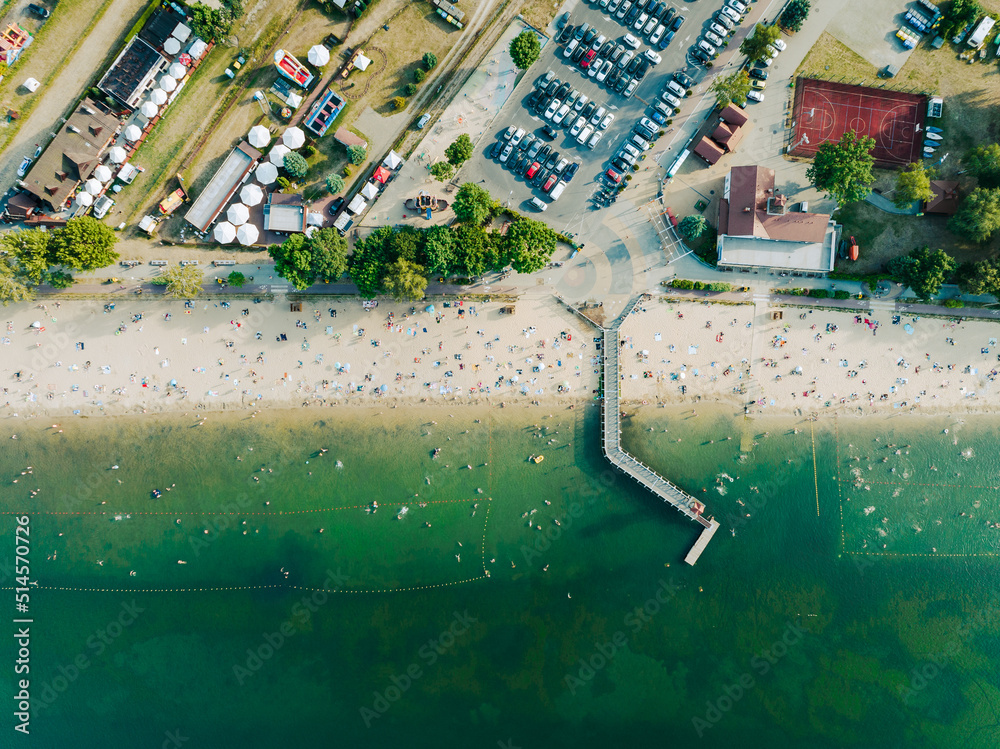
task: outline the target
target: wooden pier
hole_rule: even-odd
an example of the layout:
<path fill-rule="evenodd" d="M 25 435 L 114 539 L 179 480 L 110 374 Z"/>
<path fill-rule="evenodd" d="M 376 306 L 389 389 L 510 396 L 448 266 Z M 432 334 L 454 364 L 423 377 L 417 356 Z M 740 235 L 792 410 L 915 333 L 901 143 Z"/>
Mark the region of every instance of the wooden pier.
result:
<path fill-rule="evenodd" d="M 603 333 L 603 395 L 602 446 L 606 458 L 617 468 L 631 477 L 688 518 L 701 525 L 703 529 L 697 541 L 685 558 L 686 563 L 694 565 L 718 528 L 718 522 L 703 517 L 704 505 L 667 480 L 626 452 L 621 446 L 621 414 L 620 403 L 621 385 L 620 348 L 621 344 L 619 331 L 623 322 L 644 297 L 640 296 L 633 300 L 609 328 L 599 328 Z"/>

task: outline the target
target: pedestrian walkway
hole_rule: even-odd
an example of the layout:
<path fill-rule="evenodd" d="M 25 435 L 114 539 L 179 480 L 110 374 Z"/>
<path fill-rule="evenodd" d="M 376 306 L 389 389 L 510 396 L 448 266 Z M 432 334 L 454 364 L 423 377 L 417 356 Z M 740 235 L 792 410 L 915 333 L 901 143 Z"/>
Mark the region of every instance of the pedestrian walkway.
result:
<path fill-rule="evenodd" d="M 898 215 L 918 215 L 921 211 L 921 206 L 920 202 L 914 202 L 904 209 L 897 208 L 893 202 L 879 193 L 871 192 L 866 196 L 865 201 L 885 212 Z"/>

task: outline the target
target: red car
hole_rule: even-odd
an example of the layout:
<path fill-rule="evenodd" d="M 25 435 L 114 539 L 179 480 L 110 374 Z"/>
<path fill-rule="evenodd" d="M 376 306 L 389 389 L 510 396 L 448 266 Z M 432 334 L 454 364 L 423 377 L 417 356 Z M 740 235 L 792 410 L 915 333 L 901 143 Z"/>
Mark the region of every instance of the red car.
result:
<path fill-rule="evenodd" d="M 552 174 L 545 182 L 542 188 L 543 192 L 548 193 L 554 186 L 558 180 L 558 175 Z"/>
<path fill-rule="evenodd" d="M 581 67 L 585 69 L 589 67 L 591 63 L 596 57 L 596 51 L 592 49 L 587 51 L 583 57 L 580 62 Z"/>
<path fill-rule="evenodd" d="M 606 172 L 605 175 L 609 180 L 615 184 L 619 184 L 622 179 L 622 175 L 613 169 L 609 168 Z"/>
<path fill-rule="evenodd" d="M 525 174 L 526 179 L 533 179 L 536 175 L 540 168 L 540 165 L 538 161 L 532 163 Z"/>

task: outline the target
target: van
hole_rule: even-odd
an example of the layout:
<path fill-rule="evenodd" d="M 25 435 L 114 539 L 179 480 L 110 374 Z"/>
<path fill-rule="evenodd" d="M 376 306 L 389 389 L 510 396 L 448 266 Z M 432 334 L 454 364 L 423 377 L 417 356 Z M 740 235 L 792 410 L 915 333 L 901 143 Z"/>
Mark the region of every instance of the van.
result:
<path fill-rule="evenodd" d="M 544 212 L 547 208 L 547 204 L 538 197 L 533 197 L 529 202 L 530 206 L 539 211 Z"/>
<path fill-rule="evenodd" d="M 115 201 L 105 195 L 103 195 L 96 200 L 93 205 L 92 212 L 93 217 L 97 219 L 102 219 L 115 204 Z"/>
<path fill-rule="evenodd" d="M 550 201 L 556 201 L 560 197 L 564 190 L 567 184 L 565 181 L 559 181 L 557 185 L 551 189 L 549 193 L 549 197 Z"/>
<path fill-rule="evenodd" d="M 679 98 L 685 97 L 686 93 L 686 89 L 678 82 L 672 79 L 666 83 L 667 88 L 675 95 Z"/>
<path fill-rule="evenodd" d="M 593 135 L 594 131 L 592 127 L 588 125 L 589 126 L 584 127 L 583 129 L 577 137 L 577 142 L 582 145 L 586 143 L 589 138 Z"/>
<path fill-rule="evenodd" d="M 572 39 L 567 45 L 563 52 L 564 58 L 570 58 L 578 46 L 580 42 L 576 39 Z"/>
<path fill-rule="evenodd" d="M 423 129 L 429 121 L 431 119 L 431 115 L 428 113 L 421 116 L 417 123 L 417 129 Z"/>

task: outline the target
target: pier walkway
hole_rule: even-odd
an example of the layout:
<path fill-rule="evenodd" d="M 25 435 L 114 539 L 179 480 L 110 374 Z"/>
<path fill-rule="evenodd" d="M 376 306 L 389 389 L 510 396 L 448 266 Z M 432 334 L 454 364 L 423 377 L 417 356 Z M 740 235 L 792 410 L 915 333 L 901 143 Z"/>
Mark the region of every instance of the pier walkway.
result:
<path fill-rule="evenodd" d="M 719 526 L 717 521 L 701 516 L 705 506 L 626 452 L 621 445 L 621 418 L 620 397 L 621 393 L 620 342 L 619 330 L 625 320 L 643 298 L 639 296 L 630 302 L 620 316 L 607 328 L 601 328 L 603 335 L 603 394 L 602 447 L 606 458 L 617 468 L 631 477 L 688 518 L 703 526 L 703 531 L 684 560 L 693 566 Z"/>

